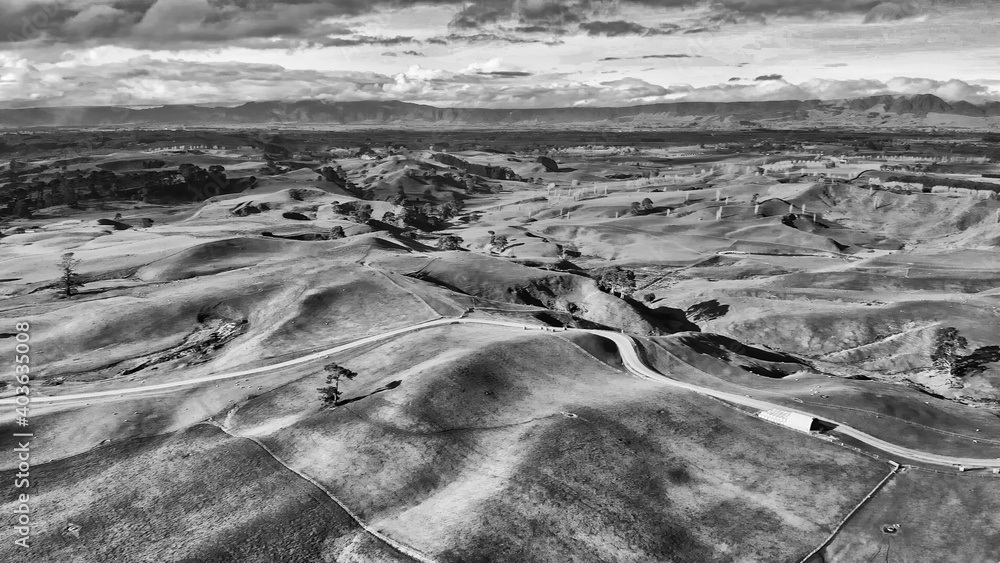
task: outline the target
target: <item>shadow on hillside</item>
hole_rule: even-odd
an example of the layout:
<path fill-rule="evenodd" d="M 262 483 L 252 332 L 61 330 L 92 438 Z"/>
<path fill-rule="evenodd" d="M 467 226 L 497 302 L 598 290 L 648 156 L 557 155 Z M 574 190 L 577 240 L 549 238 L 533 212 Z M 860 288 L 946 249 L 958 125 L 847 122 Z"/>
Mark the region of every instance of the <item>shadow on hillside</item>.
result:
<path fill-rule="evenodd" d="M 366 395 L 349 399 L 345 399 L 334 403 L 334 407 L 340 406 L 359 401 L 363 399 L 379 393 L 394 389 L 400 386 L 402 382 L 401 380 L 395 380 L 382 387 L 377 389 Z"/>

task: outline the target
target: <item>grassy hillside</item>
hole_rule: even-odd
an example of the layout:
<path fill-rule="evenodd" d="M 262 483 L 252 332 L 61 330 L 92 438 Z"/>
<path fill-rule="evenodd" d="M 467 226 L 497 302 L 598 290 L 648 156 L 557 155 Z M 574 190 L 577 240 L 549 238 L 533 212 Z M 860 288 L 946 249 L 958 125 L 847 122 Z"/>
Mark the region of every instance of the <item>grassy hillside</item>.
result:
<path fill-rule="evenodd" d="M 234 431 L 258 436 L 291 464 L 316 478 L 377 526 L 443 561 L 523 560 L 528 561 L 609 560 L 775 561 L 805 555 L 888 468 L 870 459 L 792 431 L 781 430 L 708 399 L 640 380 L 608 367 L 557 336 L 524 335 L 523 331 L 455 326 L 416 333 L 341 360 L 362 375 L 348 385 L 347 404 L 328 411 L 309 399 L 321 378 L 315 375 L 253 399 L 227 418 Z M 582 342 L 596 352 L 601 344 Z"/>
<path fill-rule="evenodd" d="M 312 562 L 320 560 L 405 562 L 411 560 L 365 533 L 341 508 L 316 487 L 281 466 L 256 445 L 247 440 L 230 437 L 210 425 L 196 425 L 183 432 L 152 438 L 123 441 L 57 462 L 32 467 L 31 500 L 35 526 L 30 551 L 13 546 L 14 533 L 9 526 L 0 531 L 0 557 L 9 562 L 59 561 L 63 562 L 114 561 L 124 563 L 156 561 L 213 562 Z M 14 506 L 6 493 L 2 505 L 6 513 Z M 12 472 L 2 473 L 4 480 L 13 480 Z"/>
<path fill-rule="evenodd" d="M 809 563 L 843 563 L 859 561 L 930 561 L 962 563 L 976 561 L 995 561 L 1000 559 L 1000 480 L 979 475 L 950 475 L 914 470 L 908 470 L 897 476 L 849 521 L 830 545 L 821 552 L 821 557 Z M 899 527 L 894 533 L 884 533 L 883 526 Z"/>

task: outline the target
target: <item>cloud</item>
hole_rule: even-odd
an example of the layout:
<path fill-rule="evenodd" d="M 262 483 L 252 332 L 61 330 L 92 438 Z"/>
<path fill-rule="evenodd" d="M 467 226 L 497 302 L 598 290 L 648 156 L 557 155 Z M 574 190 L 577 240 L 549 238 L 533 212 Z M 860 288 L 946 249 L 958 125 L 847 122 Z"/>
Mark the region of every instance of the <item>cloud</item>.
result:
<path fill-rule="evenodd" d="M 474 2 L 455 15 L 449 24 L 449 28 L 457 30 L 475 30 L 508 19 L 513 13 L 513 2 Z"/>
<path fill-rule="evenodd" d="M 455 30 L 469 30 L 492 29 L 502 25 L 516 26 L 516 31 L 528 33 L 545 32 L 561 32 L 568 24 L 575 24 L 587 19 L 592 11 L 592 0 L 499 0 L 481 1 L 467 5 L 455 15 L 449 24 L 449 28 Z"/>
<path fill-rule="evenodd" d="M 484 75 L 500 77 L 505 78 L 524 77 L 533 75 L 533 73 L 520 71 L 494 71 L 490 72 L 480 72 L 476 74 Z"/>
<path fill-rule="evenodd" d="M 819 20 L 832 16 L 858 16 L 863 23 L 892 22 L 921 16 L 943 6 L 949 7 L 974 4 L 977 0 L 921 0 L 899 1 L 869 0 L 711 0 L 709 4 L 709 14 L 701 19 L 706 29 L 718 29 L 720 25 L 751 22 L 767 23 L 769 19 L 785 17 Z"/>
<path fill-rule="evenodd" d="M 866 14 L 883 0 L 714 0 L 711 5 L 713 12 L 718 15 L 724 14 L 732 17 L 753 18 L 762 18 L 766 16 L 787 16 L 814 17 L 825 14 Z"/>
<path fill-rule="evenodd" d="M 532 25 L 528 26 L 522 26 L 516 27 L 512 30 L 518 33 L 550 33 L 554 32 L 558 33 L 562 33 L 565 31 L 561 29 L 555 29 L 549 26 L 539 25 Z"/>
<path fill-rule="evenodd" d="M 955 79 L 944 81 L 933 80 L 922 78 L 896 77 L 886 82 L 886 88 L 891 91 L 906 95 L 925 94 L 932 94 L 947 100 L 953 100 L 981 101 L 991 98 L 997 99 L 997 92 L 990 90 L 986 85 L 972 84 L 962 80 Z"/>
<path fill-rule="evenodd" d="M 794 84 L 778 76 L 764 81 L 740 79 L 711 85 L 660 84 L 632 76 L 587 80 L 572 79 L 569 74 L 533 72 L 531 68 L 512 67 L 499 56 L 471 64 L 457 71 L 413 65 L 393 74 L 289 69 L 277 65 L 223 61 L 202 63 L 179 59 L 163 59 L 146 56 L 100 64 L 66 61 L 60 64 L 34 64 L 30 59 L 16 55 L 0 53 L 0 99 L 6 107 L 90 105 L 231 104 L 267 100 L 398 100 L 442 106 L 509 107 L 619 106 L 674 101 L 698 101 L 721 102 L 775 100 L 837 99 L 889 95 L 933 94 L 949 101 L 965 100 L 977 103 L 1000 98 L 1000 83 L 974 83 L 961 80 L 937 80 L 914 77 L 899 77 L 884 81 L 868 79 L 838 80 L 816 79 Z"/>
<path fill-rule="evenodd" d="M 357 36 L 348 38 L 328 38 L 321 42 L 325 46 L 345 46 L 376 45 L 385 46 L 396 45 L 406 43 L 411 43 L 415 41 L 413 37 L 405 37 L 403 36 L 389 37 Z"/>
<path fill-rule="evenodd" d="M 767 81 L 782 80 L 783 76 L 779 74 L 771 74 L 769 75 L 765 75 L 759 76 L 754 79 L 756 81 Z"/>
<path fill-rule="evenodd" d="M 490 42 L 520 44 L 529 44 L 531 43 L 551 45 L 561 43 L 557 41 L 547 41 L 540 39 L 522 37 L 511 34 L 485 33 L 464 34 L 452 33 L 445 37 L 435 37 L 425 40 L 429 43 L 443 44 L 456 43 L 483 43 Z"/>
<path fill-rule="evenodd" d="M 599 82 L 600 85 L 611 89 L 619 93 L 624 93 L 633 98 L 644 98 L 654 96 L 663 96 L 672 92 L 661 85 L 653 84 L 643 80 L 635 78 L 624 78 L 611 81 Z"/>
<path fill-rule="evenodd" d="M 488 76 L 509 78 L 533 76 L 533 73 L 524 71 L 508 69 L 501 69 L 504 66 L 501 58 L 497 57 L 484 62 L 470 64 L 456 74 L 461 75 L 465 74 L 469 75 L 473 74 L 483 76 Z"/>
<path fill-rule="evenodd" d="M 612 21 L 594 21 L 581 23 L 579 27 L 581 30 L 586 31 L 588 35 L 595 36 L 599 35 L 610 36 L 635 35 L 660 35 L 673 33 L 672 29 L 655 28 L 647 27 L 637 23 L 620 20 Z"/>
<path fill-rule="evenodd" d="M 259 39 L 270 39 L 287 44 L 325 44 L 325 39 L 348 32 L 342 19 L 373 14 L 391 7 L 403 9 L 421 4 L 420 0 L 339 0 L 335 1 L 319 0 L 3 0 L 0 4 L 0 43 L 114 45 L 142 48 L 175 49 L 212 45 L 243 45 L 251 47 L 263 47 L 269 45 Z M 434 4 L 459 6 L 460 0 L 433 0 Z"/>
<path fill-rule="evenodd" d="M 678 54 L 651 54 L 647 55 L 630 57 L 606 57 L 599 59 L 599 62 L 605 61 L 626 60 L 666 59 L 700 58 L 702 57 L 700 55 Z"/>
<path fill-rule="evenodd" d="M 885 82 L 872 79 L 833 80 L 827 79 L 812 79 L 795 85 L 783 79 L 747 82 L 732 82 L 701 87 L 680 86 L 674 85 L 670 87 L 673 92 L 682 94 L 679 99 L 723 102 L 748 101 L 811 100 L 835 100 L 888 95 L 892 96 L 928 94 L 937 96 L 947 101 L 967 101 L 978 103 L 1000 99 L 1000 91 L 992 90 L 987 86 L 958 80 L 939 81 L 922 78 L 898 77 Z"/>
<path fill-rule="evenodd" d="M 916 3 L 912 2 L 903 3 L 889 2 L 884 2 L 874 7 L 865 15 L 864 22 L 866 24 L 900 20 L 914 17 L 919 15 L 923 12 Z"/>

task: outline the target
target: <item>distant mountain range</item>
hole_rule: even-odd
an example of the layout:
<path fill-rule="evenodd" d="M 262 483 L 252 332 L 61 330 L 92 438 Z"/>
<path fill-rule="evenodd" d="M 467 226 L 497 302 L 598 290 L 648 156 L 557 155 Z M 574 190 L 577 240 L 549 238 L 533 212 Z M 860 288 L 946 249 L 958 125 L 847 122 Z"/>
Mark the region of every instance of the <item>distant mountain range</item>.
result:
<path fill-rule="evenodd" d="M 319 101 L 276 102 L 252 102 L 233 107 L 208 107 L 192 105 L 175 105 L 138 109 L 119 107 L 22 108 L 0 110 L 0 128 L 67 126 L 71 127 L 264 125 L 285 124 L 323 124 L 353 126 L 518 126 L 527 128 L 551 125 L 589 125 L 622 128 L 636 127 L 781 128 L 830 126 L 860 128 L 906 128 L 919 127 L 991 129 L 1000 127 L 1000 101 L 978 105 L 966 102 L 947 102 L 933 95 L 881 96 L 832 101 L 681 102 L 622 107 L 581 107 L 526 109 L 444 108 L 394 101 L 323 102 Z"/>

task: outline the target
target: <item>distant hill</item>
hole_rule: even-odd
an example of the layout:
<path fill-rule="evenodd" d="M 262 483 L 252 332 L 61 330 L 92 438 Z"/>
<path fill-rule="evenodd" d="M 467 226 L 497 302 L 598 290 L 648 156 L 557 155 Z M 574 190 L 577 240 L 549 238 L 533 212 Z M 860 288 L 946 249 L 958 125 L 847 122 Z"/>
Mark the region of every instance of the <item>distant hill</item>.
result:
<path fill-rule="evenodd" d="M 775 128 L 829 126 L 872 128 L 923 127 L 992 129 L 1000 127 L 1000 101 L 980 105 L 964 102 L 948 102 L 932 95 L 880 96 L 832 101 L 702 102 L 681 102 L 622 107 L 586 107 L 519 109 L 443 108 L 395 101 L 324 102 L 320 101 L 275 102 L 252 102 L 233 107 L 207 107 L 191 105 L 175 105 L 138 109 L 115 107 L 26 108 L 0 110 L 0 127 L 73 126 L 92 127 L 125 125 L 146 126 L 193 126 L 271 124 L 277 123 L 391 126 L 424 125 L 516 125 L 528 128 L 553 124 L 591 124 L 617 127 L 682 126 L 735 129 L 761 127 Z"/>

